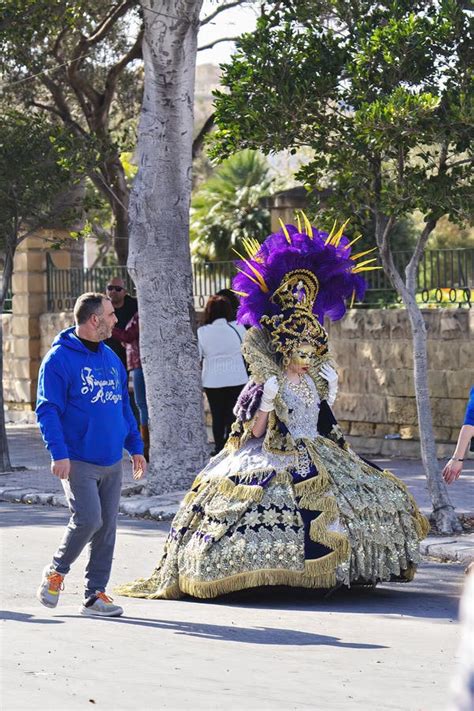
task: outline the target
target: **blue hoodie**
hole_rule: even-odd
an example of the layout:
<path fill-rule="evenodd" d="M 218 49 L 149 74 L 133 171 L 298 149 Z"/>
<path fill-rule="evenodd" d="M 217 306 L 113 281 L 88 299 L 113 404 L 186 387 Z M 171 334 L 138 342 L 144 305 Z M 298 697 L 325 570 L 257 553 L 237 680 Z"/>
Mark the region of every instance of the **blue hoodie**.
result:
<path fill-rule="evenodd" d="M 464 424 L 474 425 L 474 387 L 472 387 L 470 391 L 470 396 L 466 410 Z"/>
<path fill-rule="evenodd" d="M 66 459 L 83 461 L 102 466 L 109 466 L 122 459 L 124 446 L 131 454 L 143 454 L 143 445 L 129 401 L 127 374 L 118 356 L 107 346 L 101 342 L 96 353 L 89 350 L 75 334 L 75 328 L 71 327 L 62 331 L 55 339 L 51 348 L 42 362 L 39 374 L 36 413 L 43 438 L 53 460 Z"/>

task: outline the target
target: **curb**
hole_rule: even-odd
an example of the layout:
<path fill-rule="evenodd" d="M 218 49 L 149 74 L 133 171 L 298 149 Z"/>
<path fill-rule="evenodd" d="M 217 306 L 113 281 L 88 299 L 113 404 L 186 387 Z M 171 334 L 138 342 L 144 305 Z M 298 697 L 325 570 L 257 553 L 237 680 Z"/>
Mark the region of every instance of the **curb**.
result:
<path fill-rule="evenodd" d="M 119 511 L 129 516 L 152 519 L 159 521 L 171 520 L 178 510 L 181 500 L 187 491 L 179 491 L 168 494 L 156 496 L 130 495 L 129 490 L 124 488 L 120 502 Z M 20 489 L 12 487 L 0 488 L 0 501 L 33 505 L 45 505 L 68 508 L 65 496 L 57 493 L 47 492 L 31 489 Z"/>
<path fill-rule="evenodd" d="M 456 562 L 467 566 L 474 561 L 474 534 L 466 534 L 462 537 L 451 538 L 429 537 L 422 541 L 420 545 L 420 551 L 422 555 L 436 558 L 446 562 Z"/>

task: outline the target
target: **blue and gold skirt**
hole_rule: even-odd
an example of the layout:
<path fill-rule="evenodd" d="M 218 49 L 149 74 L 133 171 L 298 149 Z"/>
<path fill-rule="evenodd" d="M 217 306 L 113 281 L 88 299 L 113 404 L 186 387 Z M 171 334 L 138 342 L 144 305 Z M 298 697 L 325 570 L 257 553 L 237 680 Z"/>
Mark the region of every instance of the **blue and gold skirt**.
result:
<path fill-rule="evenodd" d="M 419 559 L 419 542 L 426 536 L 429 526 L 404 484 L 387 470 L 383 471 L 363 460 L 349 448 L 345 449 L 319 435 L 315 440 L 297 440 L 297 454 L 283 455 L 265 451 L 262 439 L 252 439 L 237 452 L 220 454 L 212 459 L 194 481 L 172 523 L 162 558 L 151 576 L 119 587 L 116 592 L 130 597 L 176 599 L 186 594 L 200 598 L 209 598 L 246 588 L 273 585 L 328 589 L 340 584 L 348 586 L 355 583 L 374 584 L 381 581 L 412 579 Z"/>

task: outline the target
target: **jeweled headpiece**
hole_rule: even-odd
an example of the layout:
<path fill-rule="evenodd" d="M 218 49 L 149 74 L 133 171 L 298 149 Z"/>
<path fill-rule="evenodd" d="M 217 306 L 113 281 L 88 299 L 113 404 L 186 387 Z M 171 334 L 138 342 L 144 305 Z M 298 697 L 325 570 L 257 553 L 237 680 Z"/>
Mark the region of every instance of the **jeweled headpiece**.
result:
<path fill-rule="evenodd" d="M 319 284 L 315 275 L 307 269 L 289 271 L 271 298 L 272 303 L 280 306 L 280 313 L 273 316 L 263 316 L 260 320 L 260 324 L 269 331 L 275 350 L 285 355 L 291 352 L 297 343 L 306 342 L 314 347 L 317 355 L 323 355 L 327 350 L 327 336 L 326 332 L 312 311 L 314 302 L 319 290 Z"/>
<path fill-rule="evenodd" d="M 239 254 L 240 260 L 236 265 L 239 272 L 232 282 L 233 290 L 240 296 L 240 305 L 237 318 L 240 323 L 267 329 L 276 350 L 287 356 L 298 343 L 305 341 L 313 345 L 320 356 L 327 352 L 327 335 L 322 325 L 325 316 L 336 321 L 346 313 L 346 301 L 362 300 L 365 294 L 366 282 L 361 273 L 379 267 L 369 266 L 376 258 L 359 262 L 355 261 L 373 250 L 352 254 L 352 247 L 359 237 L 351 241 L 343 234 L 346 223 L 336 232 L 335 225 L 330 233 L 316 230 L 303 213 L 304 229 L 298 216 L 298 226 L 281 223 L 282 229 L 266 238 L 261 246 L 256 240 L 246 240 L 244 244 L 248 259 Z"/>

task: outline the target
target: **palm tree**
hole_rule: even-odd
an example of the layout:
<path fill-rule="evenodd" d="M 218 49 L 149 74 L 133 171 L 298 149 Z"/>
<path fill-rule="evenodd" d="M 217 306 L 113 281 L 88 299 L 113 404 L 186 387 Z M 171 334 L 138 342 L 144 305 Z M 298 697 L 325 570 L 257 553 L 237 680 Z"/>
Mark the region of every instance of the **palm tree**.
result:
<path fill-rule="evenodd" d="M 191 213 L 191 245 L 193 256 L 197 261 L 229 261 L 235 258 L 234 248 L 240 251 L 242 239 L 250 237 L 262 240 L 270 233 L 270 212 L 262 205 L 262 198 L 267 195 L 273 180 L 269 174 L 269 167 L 265 158 L 258 151 L 244 150 L 225 160 L 215 171 L 212 176 L 199 187 L 192 200 Z"/>

